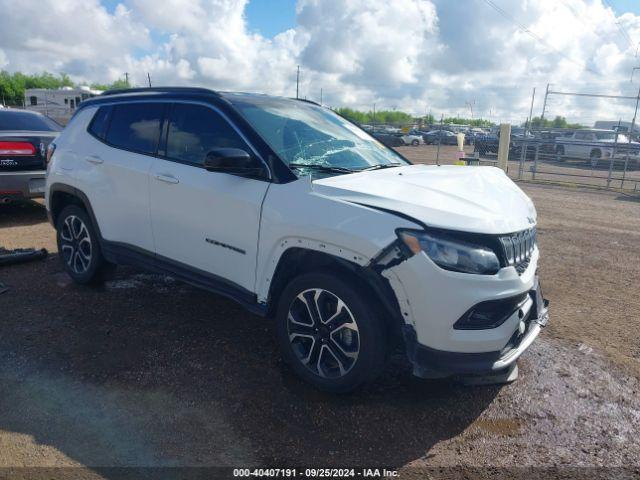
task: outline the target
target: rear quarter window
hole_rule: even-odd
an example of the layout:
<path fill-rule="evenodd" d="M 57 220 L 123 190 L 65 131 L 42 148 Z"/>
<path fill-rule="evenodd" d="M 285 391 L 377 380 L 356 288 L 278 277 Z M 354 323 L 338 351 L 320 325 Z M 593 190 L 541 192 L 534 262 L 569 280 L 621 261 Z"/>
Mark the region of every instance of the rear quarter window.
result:
<path fill-rule="evenodd" d="M 111 113 L 105 141 L 115 147 L 145 154 L 155 154 L 160 134 L 161 120 L 163 116 L 164 104 L 158 103 L 132 103 L 113 106 Z"/>
<path fill-rule="evenodd" d="M 108 128 L 110 115 L 112 107 L 110 106 L 105 106 L 99 108 L 94 115 L 92 120 L 89 126 L 88 131 L 94 136 L 101 140 L 105 140 L 107 128 Z"/>

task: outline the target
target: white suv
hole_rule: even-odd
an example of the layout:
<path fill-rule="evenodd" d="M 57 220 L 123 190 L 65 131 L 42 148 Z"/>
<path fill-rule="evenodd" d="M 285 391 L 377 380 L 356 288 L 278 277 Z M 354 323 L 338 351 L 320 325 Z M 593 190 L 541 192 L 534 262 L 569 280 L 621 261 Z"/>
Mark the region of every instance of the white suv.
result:
<path fill-rule="evenodd" d="M 52 147 L 46 185 L 46 205 L 57 234 L 60 257 L 68 274 L 78 283 L 92 283 L 109 264 L 129 264 L 164 273 L 231 298 L 259 315 L 275 319 L 278 338 L 285 359 L 301 377 L 321 388 L 335 392 L 348 391 L 377 376 L 388 354 L 402 345 L 418 377 L 492 376 L 507 381 L 516 377 L 515 361 L 537 336 L 548 317 L 537 276 L 536 211 L 531 201 L 501 170 L 491 167 L 474 167 L 414 165 L 329 109 L 305 101 L 250 94 L 220 93 L 191 87 L 123 90 L 85 101 Z"/>

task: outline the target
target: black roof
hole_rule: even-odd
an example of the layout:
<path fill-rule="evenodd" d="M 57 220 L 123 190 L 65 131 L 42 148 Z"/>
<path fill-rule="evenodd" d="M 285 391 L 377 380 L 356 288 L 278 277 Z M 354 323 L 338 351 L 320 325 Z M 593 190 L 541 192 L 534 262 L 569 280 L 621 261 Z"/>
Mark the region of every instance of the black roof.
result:
<path fill-rule="evenodd" d="M 152 88 L 137 88 L 108 90 L 97 96 L 84 100 L 76 112 L 85 107 L 106 103 L 110 103 L 116 100 L 124 100 L 147 99 L 151 97 L 161 99 L 189 98 L 193 99 L 198 98 L 202 99 L 204 97 L 213 100 L 219 100 L 222 96 L 217 92 L 206 88 L 188 87 L 154 87 Z"/>
<path fill-rule="evenodd" d="M 146 87 L 144 88 L 139 88 L 117 89 L 108 90 L 102 93 L 101 96 L 120 95 L 124 94 L 157 93 L 181 93 L 192 94 L 196 93 L 205 94 L 216 94 L 218 93 L 210 89 L 198 87 Z"/>
<path fill-rule="evenodd" d="M 137 99 L 153 97 L 170 99 L 173 98 L 199 98 L 206 97 L 213 100 L 221 100 L 225 103 L 230 103 L 246 101 L 251 103 L 256 102 L 268 102 L 276 99 L 288 101 L 299 101 L 311 104 L 320 105 L 311 100 L 282 97 L 264 94 L 239 92 L 217 91 L 206 88 L 198 87 L 181 87 L 165 86 L 167 87 L 136 88 L 108 90 L 98 96 L 87 99 L 80 104 L 81 108 L 86 106 L 109 102 L 118 99 Z"/>

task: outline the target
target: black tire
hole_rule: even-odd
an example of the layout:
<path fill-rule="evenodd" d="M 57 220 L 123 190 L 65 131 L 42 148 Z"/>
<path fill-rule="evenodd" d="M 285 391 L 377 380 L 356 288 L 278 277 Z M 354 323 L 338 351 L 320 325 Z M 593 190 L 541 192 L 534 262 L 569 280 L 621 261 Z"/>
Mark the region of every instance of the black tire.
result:
<path fill-rule="evenodd" d="M 565 150 L 563 145 L 559 145 L 557 146 L 556 147 L 556 154 L 559 162 L 560 161 L 564 161 L 565 159 L 564 154 L 565 156 Z"/>
<path fill-rule="evenodd" d="M 588 161 L 590 165 L 594 168 L 598 166 L 597 165 L 602 155 L 600 150 L 598 149 L 593 149 L 590 153 L 590 157 Z"/>
<path fill-rule="evenodd" d="M 418 146 L 420 142 L 417 140 L 413 140 L 411 143 L 412 146 Z"/>
<path fill-rule="evenodd" d="M 59 256 L 65 271 L 76 283 L 83 284 L 97 283 L 103 279 L 103 274 L 107 267 L 107 263 L 102 255 L 97 233 L 87 213 L 82 207 L 75 205 L 69 205 L 59 214 L 56 223 L 56 233 Z"/>
<path fill-rule="evenodd" d="M 349 282 L 329 272 L 320 271 L 300 275 L 291 281 L 280 295 L 276 316 L 276 328 L 278 340 L 284 359 L 298 376 L 322 390 L 334 393 L 344 393 L 349 392 L 374 379 L 380 374 L 384 366 L 387 346 L 384 323 L 369 296 L 355 286 L 356 280 Z M 313 311 L 321 313 L 320 321 L 314 319 L 311 312 L 301 300 L 301 296 L 319 306 Z M 338 321 L 323 323 L 321 317 L 332 316 Z M 296 317 L 297 322 L 291 322 L 289 312 Z M 340 355 L 340 351 L 345 352 L 355 358 Z M 338 365 L 337 357 L 343 357 L 344 361 Z M 340 306 L 336 299 L 343 302 L 346 309 Z M 329 333 L 318 331 L 318 325 Z M 343 341 L 345 336 L 349 338 L 348 344 Z M 339 316 L 333 313 L 335 302 L 335 312 L 340 312 Z M 357 331 L 353 331 L 353 322 Z"/>

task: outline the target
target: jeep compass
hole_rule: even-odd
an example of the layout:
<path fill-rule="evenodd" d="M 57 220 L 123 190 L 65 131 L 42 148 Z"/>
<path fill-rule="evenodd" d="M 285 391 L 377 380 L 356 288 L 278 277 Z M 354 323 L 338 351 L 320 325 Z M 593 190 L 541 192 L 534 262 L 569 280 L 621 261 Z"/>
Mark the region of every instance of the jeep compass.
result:
<path fill-rule="evenodd" d="M 536 211 L 530 199 L 498 168 L 415 165 L 330 109 L 307 101 L 254 94 L 216 92 L 197 88 L 157 88 L 112 91 L 84 102 L 52 147 L 46 183 L 46 207 L 57 232 L 59 255 L 67 273 L 78 283 L 96 282 L 109 264 L 128 264 L 167 274 L 235 300 L 256 314 L 273 319 L 283 356 L 300 377 L 326 391 L 349 391 L 379 375 L 390 353 L 402 347 L 417 376 L 428 378 L 454 376 L 513 380 L 517 375 L 516 360 L 529 347 L 549 318 L 537 274 L 539 254 L 536 232 Z"/>

